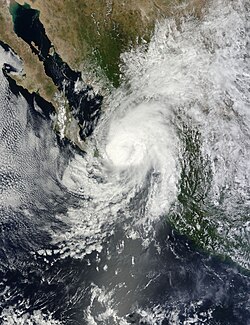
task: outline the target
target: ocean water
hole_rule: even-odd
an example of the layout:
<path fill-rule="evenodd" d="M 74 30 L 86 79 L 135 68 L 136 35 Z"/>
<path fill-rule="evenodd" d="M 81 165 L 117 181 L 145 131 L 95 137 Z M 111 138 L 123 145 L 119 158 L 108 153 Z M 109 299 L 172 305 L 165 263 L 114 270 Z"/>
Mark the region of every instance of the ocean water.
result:
<path fill-rule="evenodd" d="M 150 43 L 122 55 L 124 78 L 122 85 L 110 95 L 94 133 L 87 139 L 86 153 L 79 153 L 68 144 L 58 140 L 52 129 L 53 113 L 43 114 L 43 104 L 39 106 L 35 97 L 21 90 L 2 73 L 0 79 L 1 130 L 0 152 L 1 260 L 0 289 L 1 323 L 6 324 L 141 324 L 150 325 L 179 324 L 250 325 L 249 276 L 249 193 L 250 162 L 249 61 L 249 1 L 218 0 L 205 2 L 202 20 L 188 15 L 176 23 L 172 18 L 159 22 Z M 21 74 L 22 62 L 12 51 L 1 49 L 0 55 L 1 67 L 6 62 Z"/>

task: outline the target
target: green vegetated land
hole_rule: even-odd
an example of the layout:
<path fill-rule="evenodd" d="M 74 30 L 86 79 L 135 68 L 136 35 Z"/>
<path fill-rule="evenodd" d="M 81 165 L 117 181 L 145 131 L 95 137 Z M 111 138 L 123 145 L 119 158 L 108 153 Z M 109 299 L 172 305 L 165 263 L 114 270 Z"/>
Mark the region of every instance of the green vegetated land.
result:
<path fill-rule="evenodd" d="M 183 9 L 178 8 L 178 4 L 185 0 L 138 0 L 136 3 L 131 0 L 66 0 L 62 1 L 58 0 L 17 0 L 16 2 L 12 0 L 10 6 L 14 9 L 17 3 L 39 10 L 40 14 L 40 19 L 44 26 L 47 34 L 49 38 L 52 42 L 57 52 L 62 58 L 66 62 L 75 70 L 81 69 L 88 61 L 94 68 L 97 64 L 113 86 L 118 87 L 120 80 L 120 54 L 124 51 L 140 43 L 142 39 L 149 41 L 154 29 L 155 22 L 160 19 L 167 16 L 174 15 L 177 17 L 182 14 Z M 20 49 L 20 44 L 14 44 L 16 37 L 13 32 L 13 26 L 11 26 L 7 4 L 5 0 L 0 0 L 1 5 L 0 12 L 0 17 L 4 17 L 1 23 L 0 37 L 3 41 L 12 39 L 11 45 L 22 56 L 28 71 L 33 67 L 33 63 L 30 59 L 30 52 L 26 46 L 25 51 Z M 201 0 L 190 0 L 185 2 L 184 10 L 197 11 L 197 17 L 201 9 Z M 48 85 L 48 81 L 45 76 L 41 73 L 41 79 L 45 84 L 43 92 L 47 98 L 51 98 L 51 92 L 52 86 Z M 26 77 L 30 77 L 36 82 L 38 78 L 31 77 L 28 72 Z M 7 29 L 7 33 L 2 31 Z"/>

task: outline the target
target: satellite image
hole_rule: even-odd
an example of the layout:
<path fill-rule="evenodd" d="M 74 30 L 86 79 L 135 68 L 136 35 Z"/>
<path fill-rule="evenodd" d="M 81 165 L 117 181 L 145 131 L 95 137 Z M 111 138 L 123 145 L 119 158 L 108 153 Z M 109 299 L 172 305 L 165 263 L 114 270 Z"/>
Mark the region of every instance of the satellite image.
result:
<path fill-rule="evenodd" d="M 0 325 L 250 325 L 250 0 L 0 0 Z"/>

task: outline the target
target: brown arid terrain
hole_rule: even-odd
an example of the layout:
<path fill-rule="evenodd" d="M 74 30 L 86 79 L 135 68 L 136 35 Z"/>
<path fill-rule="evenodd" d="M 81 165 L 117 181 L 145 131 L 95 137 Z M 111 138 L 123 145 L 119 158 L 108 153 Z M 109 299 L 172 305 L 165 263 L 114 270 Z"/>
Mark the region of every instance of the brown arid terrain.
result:
<path fill-rule="evenodd" d="M 156 21 L 167 16 L 176 16 L 177 18 L 185 13 L 190 12 L 200 16 L 205 0 L 140 0 L 136 1 L 128 0 L 66 0 L 62 1 L 56 0 L 16 0 L 20 4 L 28 3 L 32 8 L 40 10 L 40 19 L 44 26 L 48 36 L 54 45 L 56 51 L 73 69 L 78 70 L 83 69 L 86 62 L 91 62 L 98 65 L 115 87 L 119 84 L 119 59 L 122 52 L 144 40 L 148 41 L 153 31 Z M 31 91 L 38 91 L 46 99 L 51 101 L 56 89 L 52 82 L 45 74 L 41 63 L 32 53 L 28 45 L 18 38 L 14 32 L 12 20 L 9 10 L 9 5 L 15 1 L 0 0 L 0 39 L 10 45 L 24 61 L 26 78 L 20 81 L 24 87 Z"/>
<path fill-rule="evenodd" d="M 54 49 L 60 56 L 73 70 L 84 71 L 84 81 L 93 85 L 96 80 L 102 80 L 104 85 L 100 88 L 104 95 L 109 88 L 118 87 L 121 79 L 120 62 L 121 53 L 142 43 L 147 43 L 153 34 L 156 22 L 167 17 L 175 17 L 177 21 L 184 15 L 192 14 L 199 18 L 201 17 L 206 0 L 140 0 L 136 1 L 130 0 L 28 0 L 0 0 L 0 40 L 8 44 L 22 59 L 24 66 L 24 76 L 12 76 L 18 84 L 25 88 L 30 92 L 37 92 L 46 100 L 52 103 L 58 113 L 55 127 L 58 132 L 63 129 L 64 136 L 72 141 L 83 150 L 84 144 L 79 140 L 77 123 L 72 116 L 70 108 L 63 94 L 59 93 L 51 78 L 46 75 L 43 64 L 32 51 L 29 45 L 16 35 L 10 10 L 11 6 L 17 4 L 22 5 L 27 4 L 33 9 L 38 10 L 40 20 L 44 26 L 46 34 L 52 43 Z"/>
<path fill-rule="evenodd" d="M 95 59 L 112 83 L 117 86 L 119 82 L 119 58 L 122 51 L 141 42 L 142 39 L 149 40 L 157 20 L 167 16 L 180 14 L 184 8 L 188 10 L 188 5 L 194 10 L 198 13 L 201 10 L 202 0 L 196 1 L 183 2 L 183 0 L 140 0 L 136 1 L 130 0 L 66 0 L 62 1 L 54 0 L 50 1 L 38 0 L 17 0 L 21 4 L 28 3 L 35 9 L 40 10 L 40 18 L 45 27 L 48 36 L 53 43 L 57 52 L 61 55 L 63 60 L 67 62 L 73 69 L 79 69 L 79 66 L 87 59 Z"/>
<path fill-rule="evenodd" d="M 5 0 L 0 0 L 0 40 L 8 44 L 22 59 L 24 63 L 24 70 L 25 74 L 23 78 L 16 81 L 31 92 L 39 91 L 40 95 L 49 101 L 51 101 L 55 93 L 56 88 L 51 79 L 45 74 L 42 62 L 39 61 L 38 57 L 33 54 L 29 46 L 22 39 L 18 38 L 13 29 L 13 25 L 12 18 L 9 12 L 9 2 Z"/>

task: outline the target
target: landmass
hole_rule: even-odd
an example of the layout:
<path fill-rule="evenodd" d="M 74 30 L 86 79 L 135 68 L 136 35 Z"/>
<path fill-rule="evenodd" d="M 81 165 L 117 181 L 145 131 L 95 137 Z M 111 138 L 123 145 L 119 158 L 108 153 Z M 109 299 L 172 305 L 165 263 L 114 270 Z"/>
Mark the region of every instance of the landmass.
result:
<path fill-rule="evenodd" d="M 120 79 L 120 54 L 131 47 L 141 43 L 141 41 L 149 41 L 154 29 L 156 21 L 171 15 L 179 16 L 183 11 L 192 12 L 199 16 L 205 1 L 199 0 L 190 0 L 186 2 L 182 0 L 173 1 L 169 0 L 139 0 L 135 2 L 131 0 L 101 0 L 67 0 L 63 1 L 53 0 L 48 1 L 40 0 L 17 0 L 17 3 L 24 5 L 26 3 L 40 12 L 40 20 L 45 27 L 46 33 L 63 60 L 68 63 L 71 68 L 77 71 L 87 70 L 88 66 L 99 67 L 103 73 L 114 86 L 118 86 Z M 25 77 L 19 82 L 30 91 L 38 91 L 46 100 L 53 101 L 53 97 L 56 91 L 55 85 L 45 74 L 42 64 L 29 48 L 14 32 L 12 18 L 9 9 L 16 1 L 0 0 L 0 39 L 13 48 L 24 61 Z"/>
<path fill-rule="evenodd" d="M 21 85 L 25 88 L 31 92 L 39 92 L 42 97 L 51 102 L 56 91 L 56 87 L 53 83 L 51 79 L 45 74 L 42 62 L 32 53 L 32 51 L 26 43 L 16 35 L 14 31 L 12 18 L 9 9 L 9 2 L 4 0 L 0 0 L 0 39 L 11 47 L 22 59 L 24 63 L 24 71 L 22 76 L 17 77 L 17 83 Z"/>
<path fill-rule="evenodd" d="M 66 0 L 62 1 L 54 0 L 47 1 L 41 0 L 9 0 L 0 0 L 0 40 L 9 45 L 21 58 L 24 64 L 24 74 L 12 76 L 16 82 L 30 92 L 35 92 L 53 105 L 57 114 L 57 121 L 54 128 L 60 133 L 61 137 L 65 137 L 83 149 L 84 145 L 78 135 L 82 130 L 78 120 L 71 113 L 74 108 L 70 104 L 67 97 L 55 83 L 45 70 L 44 63 L 38 53 L 33 41 L 29 44 L 16 33 L 14 21 L 16 8 L 20 6 L 36 10 L 39 19 L 45 30 L 45 34 L 50 43 L 50 52 L 56 52 L 72 71 L 81 72 L 86 84 L 95 84 L 96 80 L 101 80 L 97 88 L 97 92 L 105 93 L 114 87 L 118 87 L 121 81 L 120 58 L 121 53 L 140 44 L 149 42 L 154 30 L 157 21 L 168 16 L 173 16 L 177 19 L 185 14 L 190 13 L 200 17 L 205 3 L 201 0 L 190 0 L 186 1 L 180 0 L 139 0 L 135 3 L 131 0 Z M 104 87 L 99 86 L 104 83 Z"/>

